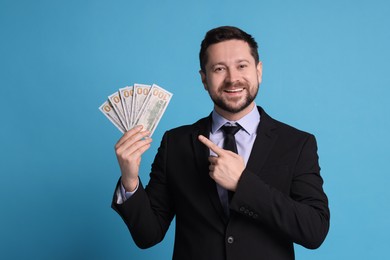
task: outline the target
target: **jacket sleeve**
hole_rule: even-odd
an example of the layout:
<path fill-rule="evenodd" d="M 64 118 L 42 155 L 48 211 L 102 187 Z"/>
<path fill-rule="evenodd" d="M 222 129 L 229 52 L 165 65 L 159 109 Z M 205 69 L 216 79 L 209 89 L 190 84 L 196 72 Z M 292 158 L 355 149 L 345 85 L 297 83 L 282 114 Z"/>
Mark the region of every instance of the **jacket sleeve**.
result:
<path fill-rule="evenodd" d="M 136 245 L 141 248 L 148 248 L 160 242 L 164 237 L 173 218 L 174 214 L 167 186 L 165 169 L 166 155 L 167 136 L 165 133 L 159 149 L 152 165 L 152 171 L 150 175 L 151 178 L 149 183 L 145 188 L 140 181 L 140 183 L 137 191 L 128 199 L 123 204 L 118 204 L 115 192 L 111 206 L 121 217 L 127 226 Z"/>
<path fill-rule="evenodd" d="M 280 178 L 292 178 L 287 180 L 279 180 L 282 181 L 288 181 L 291 185 L 288 193 L 283 192 L 263 180 L 260 174 L 244 170 L 239 182 L 234 196 L 230 205 L 232 210 L 252 218 L 261 223 L 271 227 L 287 236 L 292 242 L 297 243 L 307 248 L 314 249 L 320 246 L 324 240 L 328 232 L 330 215 L 327 197 L 322 188 L 323 180 L 320 175 L 320 168 L 318 163 L 317 146 L 314 136 L 309 134 L 298 152 L 297 160 L 289 168 L 290 174 L 286 176 L 280 176 Z"/>

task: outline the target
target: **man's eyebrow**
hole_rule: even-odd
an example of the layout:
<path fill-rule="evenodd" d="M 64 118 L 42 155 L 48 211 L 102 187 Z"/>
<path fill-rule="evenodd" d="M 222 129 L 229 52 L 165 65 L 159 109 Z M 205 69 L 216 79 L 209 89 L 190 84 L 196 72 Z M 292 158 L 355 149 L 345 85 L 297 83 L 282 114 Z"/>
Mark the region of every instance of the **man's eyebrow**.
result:
<path fill-rule="evenodd" d="M 213 68 L 217 66 L 227 66 L 226 63 L 221 61 L 222 62 L 218 62 L 214 64 L 210 64 L 210 68 Z M 239 59 L 235 61 L 234 60 L 234 64 L 238 64 L 243 62 L 250 63 L 250 60 L 246 59 L 242 58 L 244 59 Z"/>
<path fill-rule="evenodd" d="M 240 59 L 236 61 L 236 63 L 247 62 L 249 63 L 250 61 L 246 59 Z"/>
<path fill-rule="evenodd" d="M 214 64 L 211 64 L 210 67 L 212 68 L 216 66 L 223 65 L 221 66 L 225 66 L 227 65 L 223 62 L 218 62 Z"/>
<path fill-rule="evenodd" d="M 233 62 L 235 63 L 248 62 L 248 63 L 251 62 L 247 59 L 239 59 Z M 226 64 L 225 62 L 218 62 L 214 64 L 211 64 L 211 66 L 223 65 L 227 65 Z"/>

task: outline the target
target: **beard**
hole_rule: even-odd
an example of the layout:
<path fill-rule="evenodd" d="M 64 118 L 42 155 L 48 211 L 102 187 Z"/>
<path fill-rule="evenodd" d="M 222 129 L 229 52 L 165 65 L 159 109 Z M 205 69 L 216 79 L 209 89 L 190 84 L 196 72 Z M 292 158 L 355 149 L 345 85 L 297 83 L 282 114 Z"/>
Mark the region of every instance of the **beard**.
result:
<path fill-rule="evenodd" d="M 230 113 L 237 113 L 242 111 L 250 105 L 255 99 L 257 95 L 259 88 L 257 84 L 257 89 L 254 85 L 251 89 L 248 83 L 240 83 L 242 82 L 232 85 L 235 87 L 243 87 L 246 95 L 242 98 L 237 98 L 236 100 L 233 98 L 229 99 L 223 96 L 224 90 L 233 84 L 225 84 L 220 87 L 216 93 L 209 93 L 210 96 L 215 106 L 219 107 L 221 109 Z"/>

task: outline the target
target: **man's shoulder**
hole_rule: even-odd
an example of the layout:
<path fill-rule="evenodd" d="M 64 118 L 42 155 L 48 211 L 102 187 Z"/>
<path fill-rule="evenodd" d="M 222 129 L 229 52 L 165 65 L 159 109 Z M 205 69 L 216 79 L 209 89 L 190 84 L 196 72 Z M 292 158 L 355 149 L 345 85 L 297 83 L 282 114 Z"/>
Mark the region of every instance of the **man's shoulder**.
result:
<path fill-rule="evenodd" d="M 289 137 L 295 136 L 298 137 L 307 138 L 308 136 L 312 136 L 312 134 L 303 130 L 299 129 L 294 126 L 275 119 L 267 114 L 262 108 L 258 108 L 261 114 L 261 119 L 260 124 L 265 124 L 265 127 L 280 134 L 285 135 Z"/>
<path fill-rule="evenodd" d="M 284 132 L 290 132 L 295 134 L 305 136 L 310 135 L 312 134 L 301 129 L 296 128 L 296 127 L 286 123 L 273 119 L 274 120 L 276 125 Z"/>

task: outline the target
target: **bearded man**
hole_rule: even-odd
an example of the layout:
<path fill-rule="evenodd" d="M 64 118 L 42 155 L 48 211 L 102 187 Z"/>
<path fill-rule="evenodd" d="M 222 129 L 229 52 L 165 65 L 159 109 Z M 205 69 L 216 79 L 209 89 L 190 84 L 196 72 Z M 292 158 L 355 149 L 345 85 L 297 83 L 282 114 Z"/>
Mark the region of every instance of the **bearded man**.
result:
<path fill-rule="evenodd" d="M 263 109 L 254 103 L 262 78 L 262 64 L 259 59 L 257 43 L 252 36 L 236 27 L 226 26 L 210 30 L 202 41 L 200 53 L 200 75 L 204 88 L 209 94 L 214 104 L 213 113 L 193 124 L 179 127 L 165 132 L 152 166 L 149 182 L 145 189 L 139 178 L 139 170 L 142 154 L 149 149 L 152 139 L 147 137 L 150 133 L 137 126 L 125 133 L 116 144 L 115 149 L 121 172 L 121 177 L 115 190 L 112 206 L 124 220 L 136 244 L 141 248 L 147 248 L 161 242 L 174 217 L 176 221 L 173 259 L 227 259 L 236 260 L 261 259 L 270 260 L 294 259 L 293 242 L 311 249 L 319 248 L 328 233 L 330 216 L 327 197 L 323 190 L 323 180 L 320 174 L 315 136 L 272 119 Z"/>

